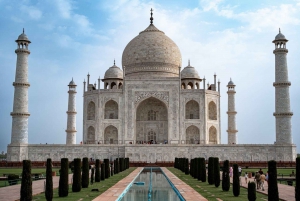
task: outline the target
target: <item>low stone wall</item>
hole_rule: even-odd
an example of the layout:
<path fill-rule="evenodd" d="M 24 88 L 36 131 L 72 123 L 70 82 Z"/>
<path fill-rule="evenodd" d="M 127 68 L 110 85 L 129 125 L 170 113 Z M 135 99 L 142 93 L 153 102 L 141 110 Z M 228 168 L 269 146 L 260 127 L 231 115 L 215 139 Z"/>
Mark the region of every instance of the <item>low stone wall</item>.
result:
<path fill-rule="evenodd" d="M 163 161 L 173 161 L 175 157 L 186 157 L 190 159 L 197 157 L 204 157 L 206 160 L 209 157 L 219 157 L 220 161 L 226 160 L 235 161 L 266 161 L 270 160 L 283 161 L 295 161 L 297 154 L 295 145 L 278 145 L 263 144 L 259 145 L 249 144 L 225 145 L 197 145 L 175 144 L 147 144 L 139 145 L 135 144 L 109 145 L 98 145 L 94 144 L 82 145 L 64 145 L 52 144 L 32 145 L 8 145 L 7 161 L 21 161 L 25 159 L 29 159 L 33 161 L 46 161 L 47 158 L 51 158 L 54 161 L 60 161 L 61 158 L 69 158 L 69 160 L 86 157 L 101 160 L 105 158 L 114 159 L 118 157 L 128 157 L 132 161 L 140 161 L 149 163 L 153 163 Z"/>

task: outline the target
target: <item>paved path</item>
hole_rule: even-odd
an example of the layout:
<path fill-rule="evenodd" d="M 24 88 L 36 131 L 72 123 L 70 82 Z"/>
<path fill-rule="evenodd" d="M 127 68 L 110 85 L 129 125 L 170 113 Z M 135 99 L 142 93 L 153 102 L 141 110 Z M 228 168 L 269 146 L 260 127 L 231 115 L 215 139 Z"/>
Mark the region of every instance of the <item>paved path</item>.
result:
<path fill-rule="evenodd" d="M 19 185 L 14 185 L 0 188 L 0 201 L 12 201 L 19 200 L 20 198 L 20 192 L 21 184 L 17 184 Z M 32 184 L 33 195 L 36 195 L 41 193 L 44 192 L 44 185 L 45 179 L 41 179 L 43 180 L 33 181 Z M 59 182 L 59 176 L 53 176 L 53 188 L 58 188 Z M 69 183 L 71 183 L 71 181 L 73 174 L 69 174 Z"/>
<path fill-rule="evenodd" d="M 125 189 L 134 179 L 138 174 L 142 171 L 143 167 L 139 167 L 136 169 L 126 177 L 118 182 L 113 186 L 107 190 L 99 196 L 94 199 L 93 201 L 115 201 L 121 194 Z"/>
<path fill-rule="evenodd" d="M 207 199 L 205 198 L 191 187 L 181 180 L 166 168 L 164 167 L 160 168 L 163 170 L 166 175 L 171 181 L 184 198 L 187 201 L 207 201 Z"/>
<path fill-rule="evenodd" d="M 278 184 L 279 198 L 282 200 L 286 201 L 290 201 L 295 200 L 295 188 L 294 186 L 290 186 L 282 184 Z M 257 190 L 257 191 L 262 193 L 268 195 L 268 183 L 266 182 L 264 182 L 264 191 L 260 190 Z M 241 177 L 242 186 L 246 188 L 248 187 L 248 185 L 245 181 L 245 178 L 243 177 Z M 254 181 L 254 178 L 248 178 L 248 182 L 251 181 L 251 182 Z M 232 179 L 231 177 L 231 181 L 232 183 Z"/>

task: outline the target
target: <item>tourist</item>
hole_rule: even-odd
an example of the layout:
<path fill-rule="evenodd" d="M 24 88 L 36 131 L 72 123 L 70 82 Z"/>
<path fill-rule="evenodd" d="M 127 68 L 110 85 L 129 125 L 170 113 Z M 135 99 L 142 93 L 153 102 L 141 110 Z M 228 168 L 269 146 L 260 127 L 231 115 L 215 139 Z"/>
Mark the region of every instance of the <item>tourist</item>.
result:
<path fill-rule="evenodd" d="M 260 167 L 260 170 L 258 171 L 261 176 L 263 173 L 262 169 Z"/>
<path fill-rule="evenodd" d="M 264 190 L 264 184 L 265 178 L 266 178 L 264 174 L 261 174 L 260 179 L 260 185 L 263 192 Z"/>
<path fill-rule="evenodd" d="M 248 175 L 246 171 L 244 178 L 245 176 L 245 183 L 247 184 Z"/>
<path fill-rule="evenodd" d="M 239 166 L 238 168 L 239 176 L 241 176 L 242 170 L 243 169 Z"/>
<path fill-rule="evenodd" d="M 229 174 L 230 177 L 233 177 L 233 169 L 234 168 L 230 167 Z"/>
<path fill-rule="evenodd" d="M 268 177 L 269 179 L 268 171 L 267 171 L 265 179 L 267 182 L 268 185 Z"/>
<path fill-rule="evenodd" d="M 257 190 L 260 189 L 260 180 L 261 182 L 260 176 L 261 176 L 259 172 L 256 172 L 255 179 L 257 186 Z"/>

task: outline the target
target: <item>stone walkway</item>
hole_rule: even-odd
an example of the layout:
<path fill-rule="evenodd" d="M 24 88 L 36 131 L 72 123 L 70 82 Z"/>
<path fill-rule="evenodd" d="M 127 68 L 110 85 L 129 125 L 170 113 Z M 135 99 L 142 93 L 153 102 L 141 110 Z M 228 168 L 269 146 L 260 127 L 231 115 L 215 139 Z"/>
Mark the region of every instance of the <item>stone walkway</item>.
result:
<path fill-rule="evenodd" d="M 126 188 L 135 178 L 143 169 L 143 167 L 139 167 L 136 169 L 126 177 L 118 182 L 113 186 L 107 190 L 99 196 L 94 199 L 93 201 L 115 201 L 121 194 Z"/>
<path fill-rule="evenodd" d="M 187 201 L 207 201 L 207 199 L 205 198 L 191 187 L 181 180 L 166 168 L 164 167 L 160 168 L 163 170 L 166 175 L 174 185 L 184 198 Z"/>
<path fill-rule="evenodd" d="M 17 184 L 19 185 L 14 185 L 0 188 L 0 201 L 12 201 L 19 200 L 20 198 L 20 192 L 21 184 Z M 44 185 L 45 179 L 41 179 L 43 180 L 33 181 L 32 184 L 33 195 L 36 195 L 41 193 L 44 192 Z M 53 176 L 53 188 L 58 188 L 59 182 L 59 176 Z M 69 174 L 69 183 L 71 183 L 71 181 L 73 174 Z"/>

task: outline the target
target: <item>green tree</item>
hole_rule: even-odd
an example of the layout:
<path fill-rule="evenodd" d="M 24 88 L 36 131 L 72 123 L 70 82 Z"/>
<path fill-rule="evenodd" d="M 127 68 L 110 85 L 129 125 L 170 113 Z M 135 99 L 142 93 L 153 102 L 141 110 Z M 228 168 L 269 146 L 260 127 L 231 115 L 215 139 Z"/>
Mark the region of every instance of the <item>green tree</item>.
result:
<path fill-rule="evenodd" d="M 72 192 L 80 192 L 81 190 L 81 184 L 82 186 L 81 181 L 81 159 L 79 158 L 75 158 L 73 164 L 74 165 L 73 170 L 73 179 L 72 188 Z"/>
<path fill-rule="evenodd" d="M 82 163 L 82 188 L 88 188 L 89 182 L 89 162 L 87 157 L 84 157 Z"/>
<path fill-rule="evenodd" d="M 219 187 L 220 183 L 220 170 L 219 159 L 220 158 L 216 157 L 214 159 L 214 177 L 215 187 Z"/>
<path fill-rule="evenodd" d="M 52 168 L 52 162 L 51 158 L 49 158 L 47 159 L 46 172 L 46 184 L 45 193 L 45 197 L 47 201 L 52 201 L 53 197 L 53 185 Z"/>
<path fill-rule="evenodd" d="M 295 191 L 295 195 L 296 201 L 300 201 L 300 157 L 299 155 L 296 159 L 296 182 Z"/>
<path fill-rule="evenodd" d="M 229 191 L 230 187 L 230 183 L 229 168 L 229 161 L 227 160 L 225 160 L 223 164 L 222 182 L 222 190 L 225 191 Z"/>
<path fill-rule="evenodd" d="M 100 177 L 100 160 L 98 159 L 96 159 L 96 165 L 95 169 L 96 167 L 95 176 L 95 182 L 100 182 L 101 178 Z"/>
<path fill-rule="evenodd" d="M 211 185 L 215 184 L 214 183 L 214 159 L 213 157 L 209 157 L 208 164 L 208 183 Z"/>
<path fill-rule="evenodd" d="M 236 197 L 238 197 L 240 193 L 240 186 L 239 177 L 238 166 L 239 165 L 235 164 L 233 166 L 233 195 Z"/>
<path fill-rule="evenodd" d="M 95 183 L 94 182 L 94 177 L 95 169 L 93 168 L 91 168 L 91 176 L 90 181 L 91 179 L 91 184 Z"/>
<path fill-rule="evenodd" d="M 255 201 L 256 199 L 256 186 L 255 182 L 249 182 L 248 185 L 248 200 L 251 201 Z"/>
<path fill-rule="evenodd" d="M 279 199 L 278 187 L 277 182 L 277 172 L 276 161 L 272 160 L 268 162 L 268 195 L 268 200 L 271 201 L 278 201 Z"/>
<path fill-rule="evenodd" d="M 103 162 L 101 165 L 101 180 L 105 180 L 105 165 Z"/>
<path fill-rule="evenodd" d="M 109 165 L 110 167 L 109 160 L 110 159 L 104 159 L 105 169 L 105 177 L 106 179 L 110 177 L 110 168 Z"/>
<path fill-rule="evenodd" d="M 185 174 L 188 175 L 189 173 L 189 162 L 188 158 L 185 158 Z"/>
<path fill-rule="evenodd" d="M 69 175 L 68 174 L 69 165 L 68 158 L 62 158 L 61 161 L 60 177 L 59 180 L 59 197 L 64 197 L 68 196 L 69 185 L 68 182 Z"/>
<path fill-rule="evenodd" d="M 202 182 L 206 182 L 206 165 L 205 158 L 200 158 L 200 170 L 201 168 L 200 172 L 201 176 L 201 180 Z"/>
<path fill-rule="evenodd" d="M 21 184 L 20 195 L 20 201 L 27 201 L 32 200 L 32 187 L 31 170 L 31 161 L 29 160 L 23 160 L 22 180 Z"/>

